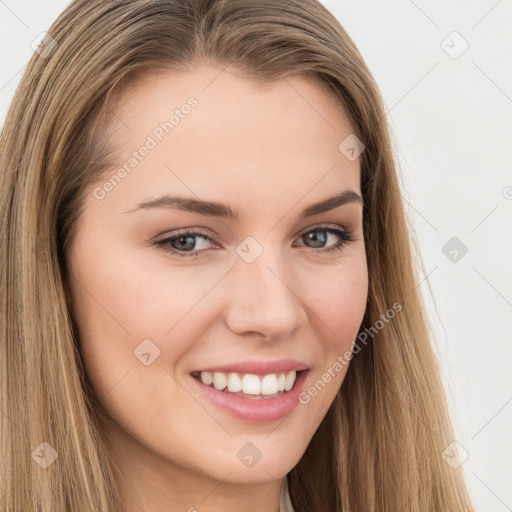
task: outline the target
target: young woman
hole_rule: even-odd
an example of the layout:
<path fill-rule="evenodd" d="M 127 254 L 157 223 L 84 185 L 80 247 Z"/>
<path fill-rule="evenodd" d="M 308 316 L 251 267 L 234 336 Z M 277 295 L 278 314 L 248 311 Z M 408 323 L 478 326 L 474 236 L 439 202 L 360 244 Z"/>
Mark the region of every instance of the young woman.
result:
<path fill-rule="evenodd" d="M 110 0 L 99 2 L 77 0 L 60 15 L 30 61 L 10 107 L 0 139 L 1 305 L 1 509 L 7 511 L 296 511 L 472 511 L 460 468 L 448 465 L 442 457 L 453 436 L 420 293 L 383 104 L 374 80 L 349 36 L 327 10 L 314 0 Z"/>

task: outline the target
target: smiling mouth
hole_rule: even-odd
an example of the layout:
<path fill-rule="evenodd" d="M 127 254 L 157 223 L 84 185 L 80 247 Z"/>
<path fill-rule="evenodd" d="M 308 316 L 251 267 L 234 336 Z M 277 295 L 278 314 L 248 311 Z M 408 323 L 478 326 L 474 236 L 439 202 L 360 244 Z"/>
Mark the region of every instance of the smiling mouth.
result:
<path fill-rule="evenodd" d="M 270 373 L 265 375 L 259 375 L 247 373 L 231 372 L 201 372 L 195 371 L 191 373 L 191 376 L 203 384 L 220 392 L 242 397 L 251 400 L 262 400 L 280 397 L 285 394 L 293 388 L 299 375 L 308 370 L 301 370 L 299 371 L 291 370 L 287 372 Z"/>

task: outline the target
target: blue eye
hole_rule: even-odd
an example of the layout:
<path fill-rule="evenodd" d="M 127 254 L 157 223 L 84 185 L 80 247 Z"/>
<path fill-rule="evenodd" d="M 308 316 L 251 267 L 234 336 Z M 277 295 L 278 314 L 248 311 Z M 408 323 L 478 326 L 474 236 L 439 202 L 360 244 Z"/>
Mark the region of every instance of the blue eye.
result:
<path fill-rule="evenodd" d="M 305 232 L 301 236 L 302 242 L 311 242 L 317 245 L 317 247 L 310 248 L 316 253 L 329 253 L 341 250 L 348 243 L 357 239 L 349 230 L 318 226 Z M 212 238 L 198 231 L 185 229 L 179 231 L 175 234 L 159 241 L 153 243 L 164 251 L 182 257 L 195 257 L 209 249 L 198 251 L 196 239 L 201 239 L 204 241 L 216 242 Z M 319 245 L 322 246 L 328 241 L 328 235 L 334 236 L 339 241 L 334 245 L 327 248 L 320 247 L 319 250 L 315 250 Z"/>

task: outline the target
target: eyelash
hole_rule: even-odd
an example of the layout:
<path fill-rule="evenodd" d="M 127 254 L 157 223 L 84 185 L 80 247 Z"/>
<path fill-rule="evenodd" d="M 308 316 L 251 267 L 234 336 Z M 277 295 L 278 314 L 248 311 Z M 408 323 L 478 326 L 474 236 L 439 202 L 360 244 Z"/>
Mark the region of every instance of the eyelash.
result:
<path fill-rule="evenodd" d="M 326 249 L 321 249 L 317 250 L 310 248 L 314 253 L 332 253 L 340 250 L 345 247 L 348 243 L 355 241 L 357 239 L 350 230 L 323 226 L 318 226 L 301 233 L 299 237 L 311 232 L 320 231 L 336 235 L 341 241 L 334 246 Z M 185 229 L 179 231 L 174 235 L 152 243 L 165 252 L 174 254 L 180 257 L 195 257 L 203 251 L 196 251 L 184 252 L 170 247 L 166 244 L 171 241 L 183 236 L 201 237 L 201 238 L 215 242 L 217 241 L 201 232 Z"/>

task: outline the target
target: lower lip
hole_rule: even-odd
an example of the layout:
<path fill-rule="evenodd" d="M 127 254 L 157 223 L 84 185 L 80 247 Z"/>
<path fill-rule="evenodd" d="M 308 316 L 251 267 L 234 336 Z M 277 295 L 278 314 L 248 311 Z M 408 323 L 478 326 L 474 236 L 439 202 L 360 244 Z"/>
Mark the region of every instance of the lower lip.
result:
<path fill-rule="evenodd" d="M 228 392 L 220 391 L 204 384 L 199 380 L 191 376 L 192 380 L 198 385 L 202 393 L 221 410 L 237 418 L 248 422 L 261 423 L 278 420 L 290 414 L 299 402 L 298 398 L 303 389 L 308 372 L 308 369 L 297 374 L 297 378 L 292 389 L 280 396 L 273 398 L 254 400 L 241 397 Z"/>

